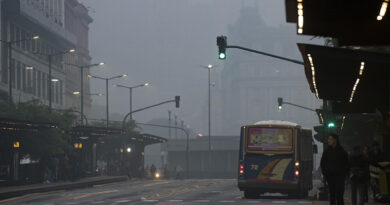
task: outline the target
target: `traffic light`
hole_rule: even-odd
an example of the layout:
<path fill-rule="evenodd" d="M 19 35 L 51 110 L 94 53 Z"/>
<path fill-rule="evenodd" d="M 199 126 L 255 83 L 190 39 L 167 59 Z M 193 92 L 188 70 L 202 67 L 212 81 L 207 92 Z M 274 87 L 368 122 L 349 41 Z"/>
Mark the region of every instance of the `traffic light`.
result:
<path fill-rule="evenodd" d="M 177 108 L 181 107 L 180 106 L 180 96 L 175 96 L 176 109 Z"/>
<path fill-rule="evenodd" d="M 226 53 L 227 41 L 227 37 L 225 36 L 218 36 L 217 39 L 217 44 L 219 52 L 218 53 L 218 58 L 221 60 L 225 60 L 226 58 Z"/>
<path fill-rule="evenodd" d="M 278 110 L 282 110 L 283 100 L 283 98 L 278 98 Z"/>
<path fill-rule="evenodd" d="M 321 143 L 326 143 L 327 140 L 326 131 L 323 125 L 319 125 L 321 126 L 314 126 L 314 131 L 318 133 L 314 134 L 314 138 L 318 141 L 323 142 Z"/>
<path fill-rule="evenodd" d="M 328 122 L 327 126 L 329 127 L 327 128 L 334 128 L 335 127 L 335 123 L 333 122 Z"/>

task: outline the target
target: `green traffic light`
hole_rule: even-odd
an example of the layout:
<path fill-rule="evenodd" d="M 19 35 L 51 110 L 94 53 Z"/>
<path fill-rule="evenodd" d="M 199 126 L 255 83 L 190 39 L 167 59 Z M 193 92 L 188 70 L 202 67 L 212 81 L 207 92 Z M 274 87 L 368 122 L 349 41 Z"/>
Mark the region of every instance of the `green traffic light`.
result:
<path fill-rule="evenodd" d="M 226 59 L 226 54 L 224 53 L 219 53 L 219 59 Z"/>
<path fill-rule="evenodd" d="M 328 128 L 332 128 L 335 127 L 335 123 L 331 122 L 328 123 Z"/>

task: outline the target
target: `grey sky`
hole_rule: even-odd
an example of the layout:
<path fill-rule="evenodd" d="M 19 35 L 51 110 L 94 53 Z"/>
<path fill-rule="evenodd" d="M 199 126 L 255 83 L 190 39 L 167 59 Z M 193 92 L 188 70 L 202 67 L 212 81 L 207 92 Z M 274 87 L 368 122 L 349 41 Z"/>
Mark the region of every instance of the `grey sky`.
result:
<path fill-rule="evenodd" d="M 261 16 L 268 25 L 277 27 L 281 24 L 285 24 L 284 7 L 284 0 L 191 0 L 81 0 L 90 9 L 91 16 L 95 19 L 90 28 L 90 50 L 94 62 L 103 61 L 107 63 L 104 69 L 98 68 L 91 72 L 96 75 L 107 76 L 125 73 L 130 77 L 126 79 L 121 79 L 114 81 L 127 85 L 134 85 L 146 82 L 152 83 L 152 87 L 144 88 L 138 88 L 134 93 L 134 109 L 172 98 L 176 95 L 182 95 L 182 106 L 179 110 L 175 109 L 173 104 L 134 114 L 135 119 L 142 122 L 156 118 L 167 117 L 167 110 L 171 109 L 176 112 L 193 128 L 199 129 L 202 124 L 198 118 L 191 117 L 197 112 L 207 109 L 207 71 L 198 66 L 213 63 L 221 63 L 217 58 L 216 36 L 227 33 L 228 25 L 236 21 L 242 6 L 258 4 Z M 127 113 L 128 109 L 129 99 L 127 90 L 110 87 L 110 112 Z M 105 92 L 105 86 L 103 81 L 91 79 L 91 92 Z M 105 97 L 94 97 L 93 102 L 105 106 Z M 295 25 L 291 25 L 291 35 L 295 35 Z M 266 37 L 259 37 L 267 41 Z"/>

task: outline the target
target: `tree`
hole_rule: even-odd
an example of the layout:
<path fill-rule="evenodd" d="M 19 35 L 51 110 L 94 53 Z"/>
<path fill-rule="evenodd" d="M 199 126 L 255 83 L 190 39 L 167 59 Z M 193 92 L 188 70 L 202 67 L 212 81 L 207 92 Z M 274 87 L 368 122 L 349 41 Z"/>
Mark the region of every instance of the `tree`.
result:
<path fill-rule="evenodd" d="M 32 129 L 17 133 L 19 142 L 20 140 L 20 151 L 22 155 L 27 156 L 32 159 L 40 159 L 44 157 L 63 153 L 67 152 L 70 147 L 69 143 L 71 138 L 70 133 L 73 121 L 77 118 L 69 112 L 66 112 L 62 114 L 52 110 L 47 106 L 42 104 L 37 100 L 14 104 L 9 104 L 3 94 L 5 92 L 0 92 L 0 116 L 9 119 L 10 121 L 15 120 L 30 122 L 36 124 L 54 124 L 58 126 L 54 128 L 33 130 Z M 9 136 L 15 135 L 8 131 Z"/>

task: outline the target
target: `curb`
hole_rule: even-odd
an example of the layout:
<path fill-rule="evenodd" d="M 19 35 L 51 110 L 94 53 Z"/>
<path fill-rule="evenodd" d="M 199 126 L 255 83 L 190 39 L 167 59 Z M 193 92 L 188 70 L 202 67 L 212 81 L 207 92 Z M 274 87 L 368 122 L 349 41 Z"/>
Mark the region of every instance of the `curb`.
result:
<path fill-rule="evenodd" d="M 0 193 L 0 200 L 16 197 L 34 193 L 41 193 L 54 191 L 63 190 L 69 190 L 79 188 L 92 187 L 90 186 L 97 185 L 111 183 L 126 181 L 128 180 L 128 176 L 119 176 L 117 177 L 113 177 L 88 181 L 71 182 L 62 184 L 49 184 L 45 186 L 39 187 L 34 187 L 17 190 L 6 191 Z"/>

